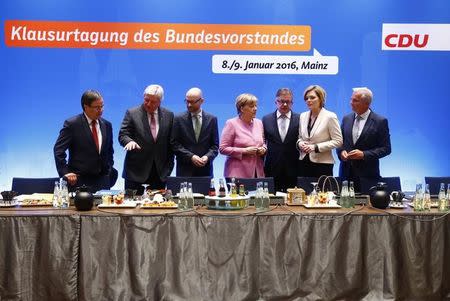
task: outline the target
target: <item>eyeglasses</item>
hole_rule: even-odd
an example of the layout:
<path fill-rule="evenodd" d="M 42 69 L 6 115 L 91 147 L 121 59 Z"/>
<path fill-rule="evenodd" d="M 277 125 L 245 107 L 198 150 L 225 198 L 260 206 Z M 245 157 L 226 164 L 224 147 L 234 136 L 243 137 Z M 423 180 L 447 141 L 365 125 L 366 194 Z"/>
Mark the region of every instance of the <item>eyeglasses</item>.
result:
<path fill-rule="evenodd" d="M 104 105 L 92 106 L 89 105 L 89 107 L 98 111 L 100 111 L 104 109 Z"/>
<path fill-rule="evenodd" d="M 187 104 L 193 105 L 197 103 L 201 100 L 203 99 L 201 97 L 196 100 L 194 101 L 191 101 L 187 99 L 186 99 L 183 101 Z"/>
<path fill-rule="evenodd" d="M 287 105 L 291 105 L 292 103 L 292 101 L 290 100 L 282 100 L 278 99 L 275 101 L 279 104 Z"/>

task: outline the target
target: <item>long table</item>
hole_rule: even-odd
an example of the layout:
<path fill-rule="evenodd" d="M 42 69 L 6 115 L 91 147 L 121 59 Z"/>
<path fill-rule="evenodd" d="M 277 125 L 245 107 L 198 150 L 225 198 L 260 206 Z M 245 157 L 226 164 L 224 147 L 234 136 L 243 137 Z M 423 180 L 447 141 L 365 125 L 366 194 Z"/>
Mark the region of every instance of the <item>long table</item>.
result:
<path fill-rule="evenodd" d="M 237 211 L 218 211 L 201 208 L 186 212 L 174 210 L 136 209 L 93 210 L 79 213 L 73 209 L 15 208 L 0 210 L 0 300 L 339 300 L 380 300 L 384 299 L 419 300 L 450 300 L 450 215 L 434 211 L 417 213 L 410 210 L 381 210 L 370 208 L 312 210 L 301 207 L 272 206 L 269 212 L 256 213 L 253 207 Z"/>

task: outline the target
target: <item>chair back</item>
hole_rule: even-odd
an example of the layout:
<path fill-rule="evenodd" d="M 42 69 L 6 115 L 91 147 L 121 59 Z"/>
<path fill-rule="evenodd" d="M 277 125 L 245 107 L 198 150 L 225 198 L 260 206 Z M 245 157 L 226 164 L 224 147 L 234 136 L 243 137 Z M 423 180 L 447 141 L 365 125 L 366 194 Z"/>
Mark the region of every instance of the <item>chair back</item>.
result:
<path fill-rule="evenodd" d="M 114 186 L 115 185 L 118 178 L 118 173 L 117 169 L 116 169 L 113 167 L 110 172 L 109 179 L 110 180 L 109 183 L 110 188 Z"/>
<path fill-rule="evenodd" d="M 196 193 L 200 193 L 206 195 L 208 195 L 208 193 L 210 186 L 211 181 L 211 177 L 168 177 L 167 180 L 166 184 L 166 188 L 171 190 L 174 195 L 178 193 L 179 193 L 180 188 L 180 184 L 183 182 L 191 182 L 193 187 L 193 192 Z"/>
<path fill-rule="evenodd" d="M 235 178 L 236 182 L 239 182 L 239 184 L 243 184 L 245 188 L 246 191 L 256 191 L 256 187 L 258 182 L 267 182 L 268 184 L 269 193 L 275 194 L 274 179 L 273 177 L 266 177 L 264 178 Z M 232 182 L 228 180 L 227 180 L 227 182 Z"/>
<path fill-rule="evenodd" d="M 14 177 L 12 180 L 12 190 L 17 192 L 19 194 L 45 193 L 53 193 L 54 189 L 54 185 L 55 181 L 59 181 L 59 177 L 47 178 L 26 178 Z"/>
<path fill-rule="evenodd" d="M 448 177 L 425 177 L 425 183 L 428 184 L 429 184 L 430 194 L 435 195 L 437 195 L 439 192 L 440 187 L 440 183 L 444 183 L 445 184 L 445 188 L 447 188 L 447 184 L 450 184 L 450 176 Z"/>
<path fill-rule="evenodd" d="M 374 178 L 361 178 L 361 192 L 364 194 L 370 194 L 370 188 L 374 186 L 379 182 L 383 182 L 387 184 L 387 191 L 389 194 L 393 191 L 401 191 L 401 184 L 400 177 L 383 177 L 378 179 Z"/>

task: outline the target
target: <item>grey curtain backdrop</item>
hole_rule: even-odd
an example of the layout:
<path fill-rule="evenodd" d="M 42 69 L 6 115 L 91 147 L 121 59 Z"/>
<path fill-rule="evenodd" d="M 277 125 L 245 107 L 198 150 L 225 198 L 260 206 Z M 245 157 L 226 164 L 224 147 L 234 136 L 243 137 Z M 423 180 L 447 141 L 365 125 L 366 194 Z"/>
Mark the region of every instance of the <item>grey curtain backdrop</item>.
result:
<path fill-rule="evenodd" d="M 287 211 L 274 211 L 266 214 L 238 216 L 223 215 L 208 216 L 194 213 L 167 215 L 126 215 L 94 213 L 84 215 L 48 216 L 0 216 L 1 227 L 0 264 L 3 272 L 0 276 L 0 300 L 283 300 L 441 300 L 450 299 L 450 215 L 390 215 L 376 212 L 347 215 L 297 214 Z"/>

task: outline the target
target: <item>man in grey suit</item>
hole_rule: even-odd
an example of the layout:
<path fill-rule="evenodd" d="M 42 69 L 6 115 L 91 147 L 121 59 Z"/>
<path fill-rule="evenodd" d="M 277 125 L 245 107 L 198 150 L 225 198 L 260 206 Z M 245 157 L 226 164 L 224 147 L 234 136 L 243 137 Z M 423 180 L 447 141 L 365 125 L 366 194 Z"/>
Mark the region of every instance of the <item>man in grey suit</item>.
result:
<path fill-rule="evenodd" d="M 142 184 L 149 184 L 149 189 L 161 189 L 165 188 L 166 179 L 172 172 L 174 165 L 174 156 L 170 144 L 170 140 L 173 123 L 174 114 L 170 111 L 160 106 L 164 92 L 162 87 L 158 85 L 149 85 L 144 92 L 144 100 L 142 105 L 127 110 L 120 129 L 119 136 L 119 142 L 127 152 L 125 157 L 123 174 L 122 175 L 125 180 L 125 189 L 137 189 L 140 195 L 143 191 Z"/>
<path fill-rule="evenodd" d="M 176 175 L 185 177 L 200 176 L 208 176 L 213 177 L 213 161 L 218 154 L 219 141 L 218 134 L 218 125 L 216 117 L 202 110 L 201 106 L 204 101 L 202 91 L 198 88 L 194 87 L 187 91 L 185 100 L 187 108 L 187 111 L 175 117 L 171 142 L 177 160 Z"/>
<path fill-rule="evenodd" d="M 299 114 L 292 112 L 293 99 L 293 95 L 291 90 L 287 88 L 280 88 L 276 94 L 275 103 L 277 107 L 276 111 L 263 117 L 264 134 L 267 146 L 267 153 L 265 159 L 265 163 L 264 167 L 266 176 L 274 178 L 275 187 L 276 191 L 285 191 L 289 188 L 293 188 L 296 184 L 298 171 L 298 163 L 299 153 L 296 147 L 296 142 L 298 137 L 299 125 Z"/>
<path fill-rule="evenodd" d="M 360 177 L 380 179 L 379 159 L 388 155 L 391 153 L 391 146 L 388 122 L 386 118 L 373 112 L 370 108 L 373 96 L 372 92 L 367 88 L 355 88 L 351 98 L 351 105 L 353 112 L 343 117 L 341 128 L 343 137 L 343 146 L 337 149 L 337 154 L 341 162 L 340 164 L 339 175 L 342 179 L 354 181 L 356 190 L 360 191 Z"/>

